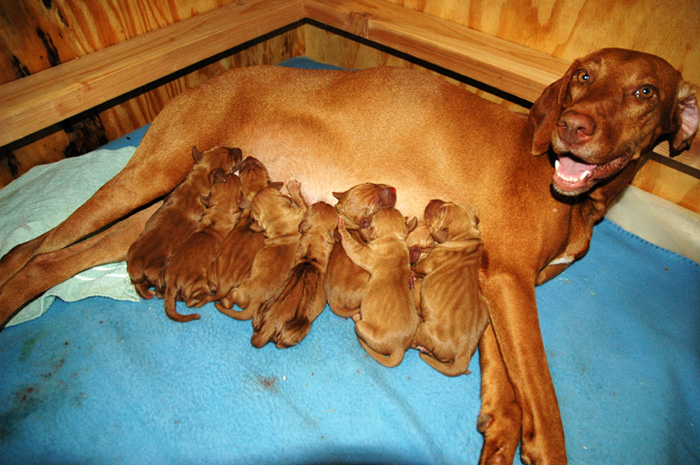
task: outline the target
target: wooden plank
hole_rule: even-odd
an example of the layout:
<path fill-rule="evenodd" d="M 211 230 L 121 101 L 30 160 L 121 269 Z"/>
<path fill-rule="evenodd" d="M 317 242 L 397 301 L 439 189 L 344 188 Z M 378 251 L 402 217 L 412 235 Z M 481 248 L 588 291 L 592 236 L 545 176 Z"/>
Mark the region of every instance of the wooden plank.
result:
<path fill-rule="evenodd" d="M 162 28 L 18 80 L 0 86 L 0 146 L 7 144 L 198 62 L 299 20 L 303 19 L 303 6 L 300 0 L 243 0 Z"/>
<path fill-rule="evenodd" d="M 382 0 L 338 0 L 334 1 L 306 0 L 305 13 L 308 18 L 392 48 L 461 74 L 531 102 L 535 100 L 546 86 L 563 75 L 568 68 L 569 62 L 506 41 L 433 16 Z"/>

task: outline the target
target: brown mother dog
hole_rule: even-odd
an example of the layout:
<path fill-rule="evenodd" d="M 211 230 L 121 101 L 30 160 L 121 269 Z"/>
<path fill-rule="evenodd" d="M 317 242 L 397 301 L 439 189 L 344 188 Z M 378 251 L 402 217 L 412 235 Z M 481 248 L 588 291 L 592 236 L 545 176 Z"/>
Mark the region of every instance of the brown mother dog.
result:
<path fill-rule="evenodd" d="M 396 206 L 406 215 L 419 216 L 430 199 L 437 197 L 471 206 L 478 214 L 488 262 L 482 271 L 483 291 L 490 304 L 491 322 L 480 343 L 482 374 L 482 409 L 478 424 L 485 437 L 481 463 L 511 462 L 522 438 L 521 458 L 534 464 L 561 464 L 567 462 L 563 430 L 539 327 L 534 286 L 556 275 L 587 251 L 593 224 L 603 216 L 608 205 L 632 179 L 641 154 L 650 151 L 660 138 L 669 138 L 673 155 L 689 147 L 698 127 L 698 105 L 692 89 L 666 61 L 652 55 L 617 49 L 604 49 L 575 62 L 564 77 L 548 87 L 527 116 L 516 114 L 428 74 L 402 69 L 381 68 L 355 72 L 298 70 L 279 67 L 248 68 L 224 73 L 171 101 L 156 118 L 128 165 L 62 224 L 44 235 L 14 248 L 0 263 L 0 321 L 5 321 L 30 298 L 86 267 L 108 259 L 123 258 L 133 237 L 127 225 L 143 223 L 142 216 L 132 216 L 83 243 L 71 244 L 168 193 L 184 178 L 192 166 L 191 147 L 228 144 L 264 161 L 273 179 L 299 179 L 310 202 L 331 201 L 331 192 L 366 182 L 386 182 L 401 192 Z M 555 172 L 552 159 L 562 158 Z"/>

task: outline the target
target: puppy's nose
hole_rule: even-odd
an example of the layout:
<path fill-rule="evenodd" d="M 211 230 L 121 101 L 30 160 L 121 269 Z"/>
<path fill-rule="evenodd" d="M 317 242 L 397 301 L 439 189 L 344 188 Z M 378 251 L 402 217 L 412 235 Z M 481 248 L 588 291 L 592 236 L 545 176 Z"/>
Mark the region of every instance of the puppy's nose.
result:
<path fill-rule="evenodd" d="M 589 116 L 572 110 L 568 110 L 561 115 L 557 124 L 557 133 L 561 139 L 571 145 L 578 145 L 583 144 L 589 141 L 595 133 L 596 129 L 596 125 L 593 119 Z"/>

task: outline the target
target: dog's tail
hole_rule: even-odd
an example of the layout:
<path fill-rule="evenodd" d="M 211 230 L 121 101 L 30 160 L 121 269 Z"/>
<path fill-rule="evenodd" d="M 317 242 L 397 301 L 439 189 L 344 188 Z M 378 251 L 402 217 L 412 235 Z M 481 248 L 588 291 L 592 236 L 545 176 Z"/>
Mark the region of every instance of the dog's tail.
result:
<path fill-rule="evenodd" d="M 176 286 L 168 286 L 165 291 L 164 300 L 164 304 L 166 315 L 171 319 L 178 322 L 187 322 L 201 318 L 200 315 L 196 313 L 186 315 L 178 313 L 176 309 L 176 300 L 177 292 Z"/>

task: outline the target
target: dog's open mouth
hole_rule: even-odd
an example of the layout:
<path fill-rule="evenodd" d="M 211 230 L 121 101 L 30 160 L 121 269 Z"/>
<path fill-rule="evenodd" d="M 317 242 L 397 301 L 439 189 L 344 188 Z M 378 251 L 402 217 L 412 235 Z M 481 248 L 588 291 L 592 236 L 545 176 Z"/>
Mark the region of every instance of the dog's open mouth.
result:
<path fill-rule="evenodd" d="M 560 193 L 569 196 L 578 195 L 591 189 L 595 183 L 599 180 L 607 178 L 620 171 L 627 163 L 629 156 L 623 155 L 603 164 L 588 164 L 566 155 L 559 155 L 555 163 L 555 170 L 552 181 L 554 189 Z"/>

